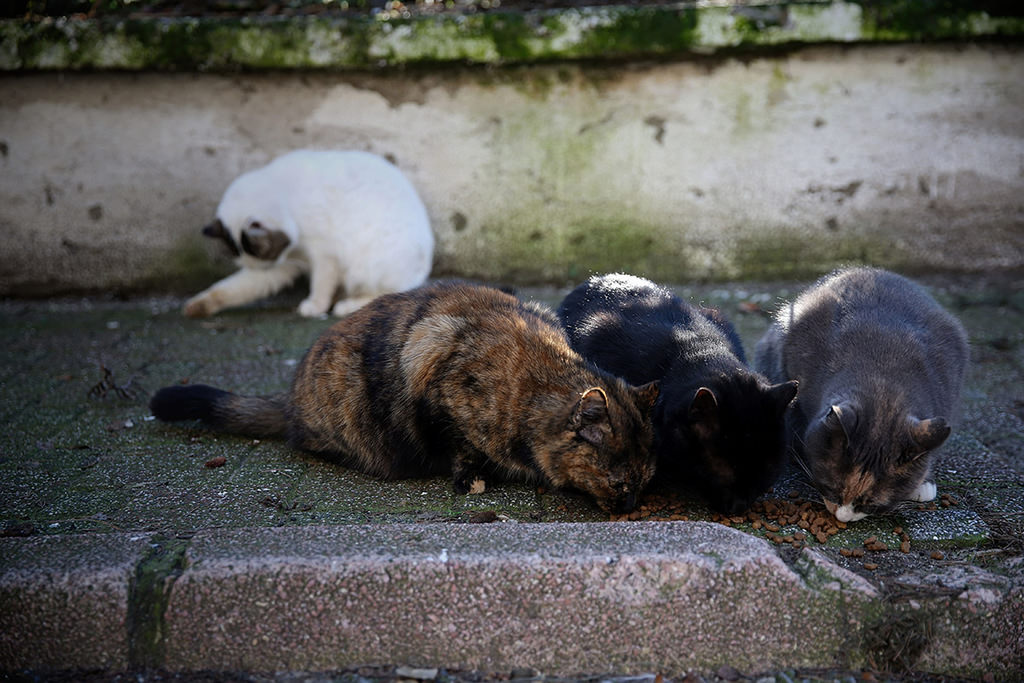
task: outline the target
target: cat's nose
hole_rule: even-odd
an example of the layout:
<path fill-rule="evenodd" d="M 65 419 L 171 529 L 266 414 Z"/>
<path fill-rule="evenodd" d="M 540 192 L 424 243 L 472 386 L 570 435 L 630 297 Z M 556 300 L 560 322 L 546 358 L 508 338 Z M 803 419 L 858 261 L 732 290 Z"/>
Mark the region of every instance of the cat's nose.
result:
<path fill-rule="evenodd" d="M 618 504 L 620 513 L 626 513 L 631 512 L 635 509 L 637 501 L 636 493 L 631 492 L 627 492 L 619 499 Z"/>

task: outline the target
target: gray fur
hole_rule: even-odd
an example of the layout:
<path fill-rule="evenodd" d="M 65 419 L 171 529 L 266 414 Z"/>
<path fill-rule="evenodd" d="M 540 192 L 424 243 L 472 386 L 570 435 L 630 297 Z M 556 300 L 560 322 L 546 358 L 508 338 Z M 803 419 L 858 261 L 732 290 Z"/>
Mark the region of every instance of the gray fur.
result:
<path fill-rule="evenodd" d="M 788 411 L 793 450 L 833 511 L 845 505 L 862 514 L 884 511 L 909 498 L 930 478 L 932 453 L 943 443 L 959 413 L 959 398 L 969 355 L 966 334 L 961 324 L 918 285 L 894 273 L 872 268 L 854 268 L 835 272 L 816 283 L 778 313 L 775 322 L 755 348 L 755 366 L 774 382 L 797 379 L 800 389 L 794 409 Z"/>

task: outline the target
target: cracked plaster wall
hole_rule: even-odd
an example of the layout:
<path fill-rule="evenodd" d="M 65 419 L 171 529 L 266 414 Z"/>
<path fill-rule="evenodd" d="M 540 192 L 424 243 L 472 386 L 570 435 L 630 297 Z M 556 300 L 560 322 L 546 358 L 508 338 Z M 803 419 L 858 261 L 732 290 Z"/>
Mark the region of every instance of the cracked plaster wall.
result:
<path fill-rule="evenodd" d="M 366 149 L 392 158 L 421 191 L 438 237 L 434 274 L 518 282 L 580 280 L 592 271 L 625 270 L 661 279 L 808 277 L 843 262 L 864 261 L 905 270 L 989 270 L 1024 266 L 1024 51 L 1011 45 L 808 47 L 785 55 L 620 65 L 560 65 L 394 71 L 385 73 L 268 73 L 264 74 L 56 73 L 10 75 L 0 78 L 0 230 L 5 235 L 0 271 L 0 295 L 38 295 L 87 290 L 193 291 L 232 268 L 198 235 L 231 178 L 291 148 L 313 147 Z"/>

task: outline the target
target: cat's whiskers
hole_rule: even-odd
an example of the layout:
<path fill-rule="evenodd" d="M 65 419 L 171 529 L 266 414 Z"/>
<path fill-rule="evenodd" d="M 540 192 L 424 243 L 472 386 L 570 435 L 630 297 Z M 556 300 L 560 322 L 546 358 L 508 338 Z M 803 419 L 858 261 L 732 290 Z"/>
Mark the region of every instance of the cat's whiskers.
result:
<path fill-rule="evenodd" d="M 892 514 L 892 513 L 909 511 L 915 509 L 918 504 L 916 501 L 908 500 L 901 500 L 896 503 L 886 511 L 886 514 Z"/>
<path fill-rule="evenodd" d="M 810 468 L 798 452 L 794 451 L 792 455 L 794 460 L 811 480 L 813 485 L 813 479 Z M 801 447 L 805 447 L 805 444 L 802 438 L 798 435 L 794 435 L 794 438 L 800 443 Z"/>
<path fill-rule="evenodd" d="M 824 501 L 827 497 L 824 492 L 818 485 L 813 476 L 809 467 L 801 455 L 793 451 L 793 459 L 799 466 L 806 476 L 807 481 Z M 795 436 L 796 440 L 800 442 L 801 446 L 804 445 L 803 441 L 799 436 Z"/>

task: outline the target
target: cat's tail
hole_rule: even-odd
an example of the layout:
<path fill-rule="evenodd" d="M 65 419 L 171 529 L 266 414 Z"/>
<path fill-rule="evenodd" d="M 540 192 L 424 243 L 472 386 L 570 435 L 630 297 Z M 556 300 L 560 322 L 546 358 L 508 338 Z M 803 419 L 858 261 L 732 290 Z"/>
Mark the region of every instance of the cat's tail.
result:
<path fill-rule="evenodd" d="M 287 394 L 283 393 L 270 396 L 243 396 L 205 385 L 166 386 L 155 393 L 149 404 L 152 414 L 161 421 L 199 420 L 211 427 L 228 433 L 259 438 L 285 437 L 288 426 L 286 410 Z"/>

